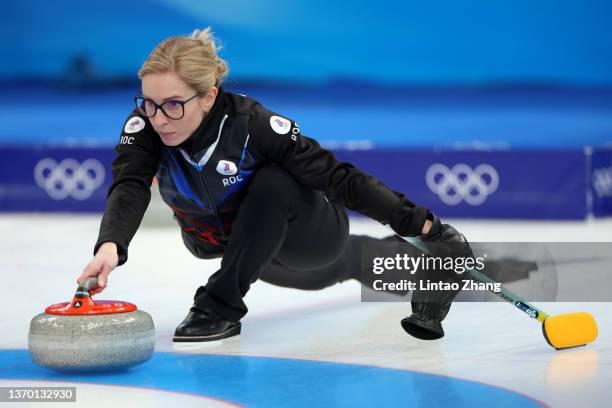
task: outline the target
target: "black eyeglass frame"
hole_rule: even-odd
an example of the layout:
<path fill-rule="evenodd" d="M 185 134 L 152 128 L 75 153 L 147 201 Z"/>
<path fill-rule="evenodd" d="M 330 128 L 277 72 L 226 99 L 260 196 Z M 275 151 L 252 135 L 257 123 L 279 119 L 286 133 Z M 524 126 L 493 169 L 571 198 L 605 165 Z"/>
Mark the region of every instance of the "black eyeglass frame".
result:
<path fill-rule="evenodd" d="M 184 105 L 197 97 L 202 95 L 201 93 L 198 93 L 184 101 L 178 100 L 170 100 L 166 101 L 161 104 L 157 104 L 152 100 L 141 95 L 134 97 L 134 99 L 137 109 L 144 115 L 149 118 L 153 118 L 157 113 L 158 109 L 162 111 L 165 116 L 169 119 L 174 120 L 179 120 L 183 118 L 185 114 L 185 110 Z M 163 105 L 171 102 L 180 104 L 182 109 L 182 113 L 180 117 L 176 118 L 172 117 L 164 110 Z M 147 115 L 146 110 L 142 109 L 139 100 L 143 102 L 146 101 L 150 102 L 155 108 L 154 112 L 151 116 Z"/>

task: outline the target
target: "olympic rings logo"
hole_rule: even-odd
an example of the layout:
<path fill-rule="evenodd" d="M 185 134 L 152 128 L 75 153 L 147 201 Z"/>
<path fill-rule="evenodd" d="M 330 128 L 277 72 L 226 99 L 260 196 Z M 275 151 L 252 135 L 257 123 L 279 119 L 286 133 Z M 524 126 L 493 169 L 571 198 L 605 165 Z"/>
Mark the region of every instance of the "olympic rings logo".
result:
<path fill-rule="evenodd" d="M 612 167 L 605 168 L 600 168 L 593 171 L 592 178 L 593 187 L 596 193 L 599 198 L 609 197 L 612 196 Z"/>
<path fill-rule="evenodd" d="M 85 200 L 91 196 L 95 190 L 103 184 L 105 177 L 105 170 L 103 165 L 97 159 L 88 159 L 80 163 L 77 160 L 69 158 L 58 163 L 54 160 L 50 158 L 44 158 L 37 163 L 34 169 L 34 177 L 38 186 L 45 190 L 50 197 L 56 200 L 62 200 L 68 197 L 78 200 Z"/>
<path fill-rule="evenodd" d="M 481 205 L 488 197 L 496 191 L 499 185 L 499 176 L 495 168 L 488 164 L 480 164 L 474 169 L 463 163 L 457 164 L 450 169 L 446 165 L 439 163 L 435 163 L 429 167 L 426 173 L 426 181 L 428 188 L 440 198 L 442 202 L 448 205 L 456 205 L 464 201 L 468 204 L 474 206 Z"/>

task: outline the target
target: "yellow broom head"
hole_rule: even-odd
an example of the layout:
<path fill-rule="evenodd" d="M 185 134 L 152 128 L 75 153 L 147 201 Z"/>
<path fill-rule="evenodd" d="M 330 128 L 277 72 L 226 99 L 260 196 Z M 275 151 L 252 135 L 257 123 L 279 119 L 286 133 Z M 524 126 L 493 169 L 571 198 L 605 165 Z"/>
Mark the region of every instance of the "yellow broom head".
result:
<path fill-rule="evenodd" d="M 598 337 L 598 330 L 597 325 L 594 319 L 589 313 L 583 312 L 577 312 L 558 315 L 549 317 L 545 319 L 542 326 L 544 335 L 548 343 L 553 347 L 557 349 L 562 349 L 582 346 L 592 342 Z"/>

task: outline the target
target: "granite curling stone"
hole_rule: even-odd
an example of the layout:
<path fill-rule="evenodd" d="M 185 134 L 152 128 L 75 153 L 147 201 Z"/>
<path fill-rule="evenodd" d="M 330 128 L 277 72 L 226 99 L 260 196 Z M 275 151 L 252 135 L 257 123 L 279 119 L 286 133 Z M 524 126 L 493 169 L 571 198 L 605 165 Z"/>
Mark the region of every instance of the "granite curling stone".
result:
<path fill-rule="evenodd" d="M 97 285 L 97 278 L 89 278 L 81 284 L 71 302 L 52 305 L 45 309 L 45 313 L 41 313 L 32 319 L 29 332 L 29 348 L 33 362 L 41 366 L 61 371 L 105 371 L 125 369 L 144 362 L 151 358 L 154 351 L 155 337 L 154 324 L 150 314 L 137 309 L 136 305 L 127 302 L 102 300 L 94 302 L 89 290 Z"/>

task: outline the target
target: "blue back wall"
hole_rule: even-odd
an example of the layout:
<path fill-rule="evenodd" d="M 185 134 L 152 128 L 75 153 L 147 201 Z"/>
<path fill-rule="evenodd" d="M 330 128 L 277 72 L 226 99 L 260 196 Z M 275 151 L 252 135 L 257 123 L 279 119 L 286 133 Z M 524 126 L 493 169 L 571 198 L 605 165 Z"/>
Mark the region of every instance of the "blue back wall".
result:
<path fill-rule="evenodd" d="M 58 0 L 50 2 L 24 0 L 3 2 L 0 18 L 0 36 L 11 40 L 0 43 L 0 80 L 43 78 L 51 79 L 63 76 L 76 56 L 86 57 L 98 76 L 104 78 L 135 77 L 137 70 L 155 44 L 167 36 L 188 33 L 194 28 L 211 25 L 225 46 L 224 57 L 229 60 L 233 79 L 255 79 L 312 83 L 342 78 L 388 83 L 462 84 L 500 82 L 546 82 L 600 85 L 612 85 L 612 37 L 609 26 L 612 15 L 612 2 L 605 0 L 524 0 L 502 1 L 481 0 L 424 2 L 420 1 L 290 1 L 165 0 L 147 1 L 91 0 L 85 1 Z"/>

